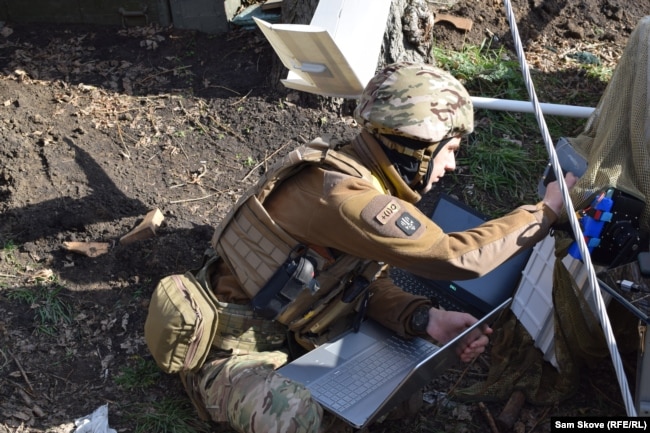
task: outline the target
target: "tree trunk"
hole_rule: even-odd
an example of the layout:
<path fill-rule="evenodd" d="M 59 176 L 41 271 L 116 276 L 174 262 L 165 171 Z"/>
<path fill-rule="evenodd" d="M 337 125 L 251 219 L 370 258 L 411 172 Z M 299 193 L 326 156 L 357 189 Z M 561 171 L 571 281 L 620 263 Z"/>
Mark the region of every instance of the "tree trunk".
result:
<path fill-rule="evenodd" d="M 420 63 L 433 63 L 434 59 L 431 54 L 432 34 L 434 19 L 434 13 L 425 0 L 392 0 L 391 8 L 385 30 L 380 59 L 378 59 L 378 69 L 388 64 L 405 61 Z"/>
<path fill-rule="evenodd" d="M 380 55 L 377 61 L 377 70 L 388 64 L 401 61 L 432 63 L 434 62 L 431 52 L 432 31 L 434 15 L 426 0 L 392 0 L 389 16 L 387 21 Z M 319 0 L 282 0 L 282 23 L 309 24 Z M 303 92 L 297 92 L 300 103 L 310 106 L 316 106 L 346 113 L 353 108 L 354 101 L 347 101 L 341 98 L 328 98 Z M 280 81 L 288 72 L 279 59 L 276 58 L 271 76 L 278 89 L 282 88 L 286 91 Z"/>

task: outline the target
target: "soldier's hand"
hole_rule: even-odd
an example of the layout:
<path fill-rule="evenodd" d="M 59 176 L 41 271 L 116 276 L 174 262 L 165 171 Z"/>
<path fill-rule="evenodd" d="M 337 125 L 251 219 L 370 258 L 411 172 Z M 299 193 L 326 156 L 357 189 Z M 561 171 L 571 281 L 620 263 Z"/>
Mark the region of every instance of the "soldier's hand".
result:
<path fill-rule="evenodd" d="M 443 345 L 451 340 L 463 331 L 475 323 L 478 320 L 470 314 L 460 312 L 441 310 L 432 307 L 429 311 L 429 323 L 427 329 L 427 333 L 440 344 Z M 468 335 L 462 343 L 458 351 L 458 354 L 462 362 L 468 362 L 484 352 L 489 340 L 488 336 L 494 331 L 490 327 L 486 326 L 484 328 L 478 329 Z"/>
<path fill-rule="evenodd" d="M 547 185 L 544 197 L 543 199 L 544 203 L 554 211 L 556 215 L 560 215 L 564 206 L 563 196 L 560 190 L 557 180 L 552 182 Z M 576 183 L 578 179 L 574 174 L 570 172 L 566 174 L 565 179 L 568 188 L 571 189 Z"/>

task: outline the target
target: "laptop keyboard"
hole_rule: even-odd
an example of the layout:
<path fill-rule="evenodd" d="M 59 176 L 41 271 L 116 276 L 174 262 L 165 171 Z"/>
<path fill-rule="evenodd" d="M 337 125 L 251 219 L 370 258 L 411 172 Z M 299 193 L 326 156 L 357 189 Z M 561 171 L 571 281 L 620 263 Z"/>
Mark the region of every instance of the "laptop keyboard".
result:
<path fill-rule="evenodd" d="M 405 291 L 417 295 L 426 297 L 446 310 L 463 311 L 463 307 L 455 303 L 448 297 L 444 296 L 436 289 L 426 285 L 422 281 L 403 270 L 398 268 L 391 268 L 389 274 L 394 283 Z"/>
<path fill-rule="evenodd" d="M 344 410 L 353 405 L 391 379 L 397 374 L 410 367 L 414 364 L 416 359 L 436 351 L 438 347 L 427 344 L 420 340 L 406 340 L 395 336 L 387 339 L 387 344 L 380 347 L 376 350 L 364 353 L 362 360 L 356 359 L 352 362 L 347 363 L 309 386 L 312 393 L 320 402 L 338 411 Z"/>

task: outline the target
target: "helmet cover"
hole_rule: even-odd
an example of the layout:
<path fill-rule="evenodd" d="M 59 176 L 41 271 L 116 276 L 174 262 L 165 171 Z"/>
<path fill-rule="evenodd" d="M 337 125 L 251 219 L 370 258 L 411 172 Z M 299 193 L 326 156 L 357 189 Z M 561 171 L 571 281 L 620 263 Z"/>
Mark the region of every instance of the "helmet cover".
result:
<path fill-rule="evenodd" d="M 447 138 L 471 133 L 473 129 L 473 105 L 469 94 L 462 84 L 448 72 L 431 65 L 403 62 L 389 65 L 372 78 L 364 89 L 354 113 L 355 118 L 359 124 L 374 134 L 401 136 L 422 143 L 422 147 L 429 147 L 431 143 L 437 143 Z"/>

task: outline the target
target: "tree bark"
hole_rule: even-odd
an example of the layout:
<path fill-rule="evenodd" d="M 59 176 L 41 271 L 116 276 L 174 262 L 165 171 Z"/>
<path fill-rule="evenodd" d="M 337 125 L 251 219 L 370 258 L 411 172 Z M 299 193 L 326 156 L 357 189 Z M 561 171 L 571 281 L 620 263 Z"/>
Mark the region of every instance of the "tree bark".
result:
<path fill-rule="evenodd" d="M 380 59 L 378 59 L 378 69 L 392 63 L 406 61 L 420 63 L 433 63 L 434 59 L 431 54 L 432 34 L 434 14 L 430 6 L 423 0 L 392 0 L 391 8 L 385 30 Z"/>
<path fill-rule="evenodd" d="M 392 0 L 381 49 L 376 68 L 378 70 L 389 64 L 404 61 L 414 62 L 435 63 L 431 53 L 432 32 L 434 15 L 426 0 Z M 309 24 L 319 0 L 283 0 L 281 20 L 284 23 Z M 341 98 L 328 98 L 299 91 L 297 97 L 300 103 L 305 105 L 332 109 L 344 113 L 348 112 L 354 107 L 355 101 L 347 101 Z M 286 77 L 288 72 L 279 59 L 276 58 L 271 76 L 277 90 L 286 91 L 280 80 Z"/>

